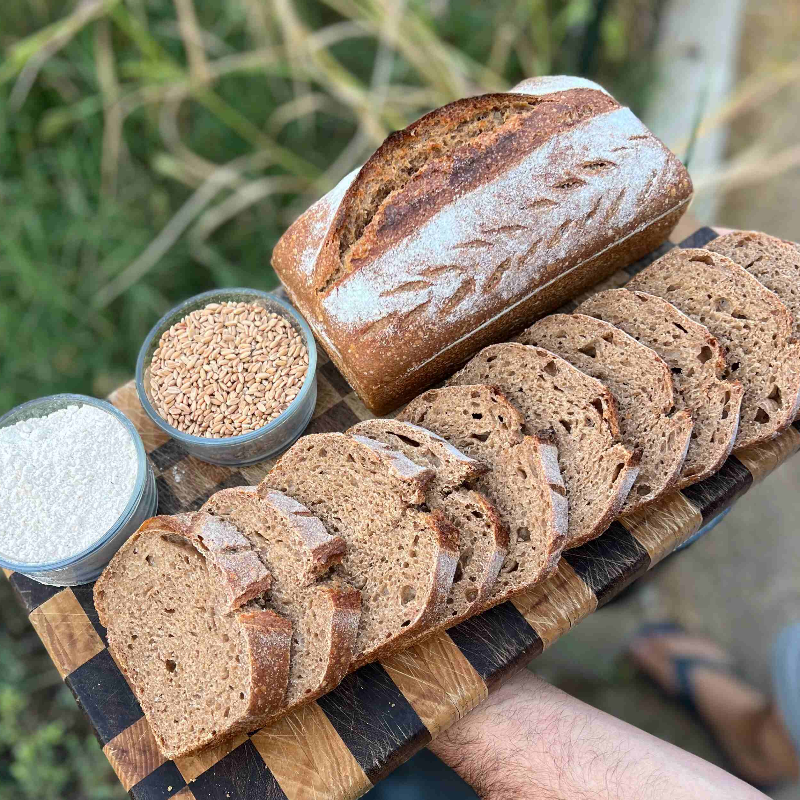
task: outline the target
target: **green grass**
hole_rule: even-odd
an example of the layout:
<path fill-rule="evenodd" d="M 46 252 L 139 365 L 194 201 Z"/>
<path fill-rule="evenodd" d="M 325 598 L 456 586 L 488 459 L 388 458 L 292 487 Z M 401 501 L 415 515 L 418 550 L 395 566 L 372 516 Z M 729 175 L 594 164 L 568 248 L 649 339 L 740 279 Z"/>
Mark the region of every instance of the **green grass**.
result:
<path fill-rule="evenodd" d="M 38 395 L 69 391 L 102 396 L 131 376 L 140 343 L 159 316 L 178 300 L 214 286 L 274 287 L 269 254 L 282 231 L 307 205 L 368 156 L 386 135 L 432 108 L 460 96 L 504 88 L 529 75 L 588 69 L 635 109 L 642 105 L 650 78 L 653 22 L 660 0 L 597 3 L 586 0 L 322 0 L 203 0 L 88 0 L 84 3 L 31 0 L 0 5 L 0 413 Z M 122 795 L 79 713 L 18 610 L 0 601 L 0 798 L 97 798 Z"/>

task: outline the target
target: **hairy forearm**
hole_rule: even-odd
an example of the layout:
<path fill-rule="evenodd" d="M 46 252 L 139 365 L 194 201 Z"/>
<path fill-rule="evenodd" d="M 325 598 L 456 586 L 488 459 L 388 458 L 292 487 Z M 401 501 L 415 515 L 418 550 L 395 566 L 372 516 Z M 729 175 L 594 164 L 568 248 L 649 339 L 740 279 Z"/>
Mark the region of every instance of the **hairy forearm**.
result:
<path fill-rule="evenodd" d="M 431 750 L 470 783 L 483 800 L 583 800 L 588 797 L 594 800 L 687 800 L 692 797 L 707 800 L 755 800 L 764 795 L 720 769 L 703 760 L 593 708 L 524 671 L 493 693 L 487 701 L 431 743 Z"/>

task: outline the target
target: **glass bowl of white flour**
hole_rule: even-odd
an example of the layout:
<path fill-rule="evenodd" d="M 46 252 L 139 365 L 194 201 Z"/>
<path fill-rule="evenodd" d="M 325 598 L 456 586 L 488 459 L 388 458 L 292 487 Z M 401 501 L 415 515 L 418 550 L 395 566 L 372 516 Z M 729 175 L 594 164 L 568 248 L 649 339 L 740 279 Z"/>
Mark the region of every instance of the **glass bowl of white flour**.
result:
<path fill-rule="evenodd" d="M 94 581 L 128 537 L 148 518 L 156 514 L 157 492 L 153 470 L 147 459 L 140 436 L 131 422 L 110 403 L 83 395 L 59 394 L 24 403 L 0 418 L 0 560 L 1 567 L 24 574 L 41 583 L 59 586 L 71 586 Z"/>

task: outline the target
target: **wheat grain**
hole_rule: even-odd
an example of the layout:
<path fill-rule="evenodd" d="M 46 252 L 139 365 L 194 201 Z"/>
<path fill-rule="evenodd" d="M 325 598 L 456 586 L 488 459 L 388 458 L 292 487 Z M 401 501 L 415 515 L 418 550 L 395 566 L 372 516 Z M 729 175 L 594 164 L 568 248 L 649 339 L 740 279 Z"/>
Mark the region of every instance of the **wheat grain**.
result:
<path fill-rule="evenodd" d="M 171 425 L 182 432 L 209 438 L 221 438 L 257 430 L 282 414 L 297 395 L 308 371 L 308 353 L 301 337 L 288 320 L 256 304 L 225 302 L 210 304 L 194 311 L 175 324 L 161 336 L 150 365 L 151 393 L 155 410 Z"/>

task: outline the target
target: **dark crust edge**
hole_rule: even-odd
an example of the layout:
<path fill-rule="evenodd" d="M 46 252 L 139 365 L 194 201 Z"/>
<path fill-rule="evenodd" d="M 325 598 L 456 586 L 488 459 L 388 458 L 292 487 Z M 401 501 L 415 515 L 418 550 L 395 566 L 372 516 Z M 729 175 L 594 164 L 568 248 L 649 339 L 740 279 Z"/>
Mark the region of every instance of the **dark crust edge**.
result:
<path fill-rule="evenodd" d="M 435 536 L 436 552 L 433 570 L 429 573 L 429 584 L 425 603 L 415 619 L 397 636 L 385 644 L 378 646 L 356 658 L 349 667 L 351 672 L 368 663 L 385 658 L 390 655 L 406 648 L 421 633 L 429 633 L 442 617 L 452 582 L 459 553 L 457 529 L 449 522 L 440 510 L 429 512 L 417 511 Z"/>
<path fill-rule="evenodd" d="M 603 397 L 608 413 L 606 417 L 613 442 L 610 449 L 619 448 L 628 455 L 624 459 L 625 466 L 612 486 L 607 506 L 591 529 L 576 536 L 570 536 L 564 549 L 571 549 L 600 536 L 619 514 L 630 490 L 630 486 L 638 473 L 638 467 L 641 457 L 638 452 L 629 448 L 622 442 L 619 428 L 617 404 L 613 396 L 604 384 L 579 370 L 556 354 L 539 347 L 512 342 L 506 342 L 488 346 L 473 356 L 469 363 L 450 379 L 447 385 L 476 385 L 457 382 L 471 361 L 480 356 L 485 350 L 507 346 L 525 348 L 545 353 L 549 357 L 563 361 L 567 368 L 577 373 L 582 380 L 594 382 L 596 394 Z M 513 401 L 508 398 L 498 389 L 499 393 L 515 408 Z M 636 471 L 631 479 L 632 470 Z M 525 418 L 517 408 L 518 413 Z"/>
<path fill-rule="evenodd" d="M 314 590 L 317 599 L 322 598 L 326 603 L 328 642 L 325 649 L 329 652 L 327 667 L 318 687 L 298 701 L 284 706 L 267 720 L 264 724 L 277 720 L 295 709 L 315 700 L 335 688 L 350 671 L 361 611 L 361 593 L 343 581 L 317 584 L 309 588 Z"/>
<path fill-rule="evenodd" d="M 304 576 L 305 585 L 312 585 L 317 580 L 332 566 L 340 562 L 346 553 L 346 543 L 342 537 L 328 534 L 328 540 L 314 544 L 308 541 L 300 523 L 290 518 L 289 523 L 295 526 L 298 538 L 309 559 L 309 573 Z M 290 512 L 285 512 L 270 501 L 268 497 L 257 491 L 257 487 L 244 487 L 239 486 L 225 488 L 214 493 L 203 505 L 200 510 L 218 516 L 225 516 L 208 510 L 215 507 L 215 499 L 222 495 L 228 497 L 241 498 L 241 502 L 251 502 L 262 503 L 269 506 L 280 517 L 290 517 L 295 516 Z M 314 516 L 306 507 L 299 504 L 309 516 Z M 276 489 L 270 491 L 280 494 Z M 288 498 L 297 503 L 293 498 Z"/>
<path fill-rule="evenodd" d="M 643 225 L 605 250 L 592 256 L 556 278 L 546 288 L 537 290 L 513 306 L 508 307 L 455 341 L 443 337 L 428 356 L 426 352 L 394 353 L 391 363 L 385 359 L 385 348 L 375 355 L 382 365 L 382 372 L 369 371 L 351 362 L 347 352 L 348 339 L 329 329 L 327 318 L 319 316 L 318 305 L 292 277 L 293 268 L 275 265 L 289 298 L 307 320 L 333 362 L 370 411 L 378 415 L 386 415 L 456 370 L 475 353 L 485 346 L 511 338 L 540 316 L 553 310 L 620 269 L 653 251 L 667 238 L 688 207 L 689 197 L 656 219 Z"/>
<path fill-rule="evenodd" d="M 270 719 L 276 719 L 294 708 L 318 698 L 338 684 L 347 673 L 352 657 L 361 609 L 361 592 L 341 581 L 319 581 L 320 576 L 315 574 L 312 582 L 304 588 L 314 593 L 315 601 L 322 598 L 326 603 L 326 623 L 323 632 L 325 636 L 327 659 L 325 670 L 318 685 L 299 702 L 286 705 L 282 696 L 279 710 L 274 714 L 274 705 L 269 708 Z M 288 518 L 287 525 L 293 525 L 305 551 L 315 565 L 328 569 L 340 561 L 346 550 L 345 540 L 340 536 L 329 536 L 329 541 L 313 545 L 308 542 L 298 521 L 291 519 L 294 515 L 279 508 L 266 497 L 254 493 L 250 487 L 231 487 L 220 491 L 211 496 L 203 507 L 214 505 L 214 498 L 223 493 L 243 504 L 262 503 L 270 508 L 277 517 Z M 273 488 L 270 493 L 282 494 Z M 289 497 L 304 509 L 303 504 Z M 356 619 L 347 619 L 354 614 Z"/>
<path fill-rule="evenodd" d="M 347 430 L 347 434 L 355 434 L 371 438 L 369 430 L 377 427 L 383 431 L 396 432 L 402 434 L 403 429 L 408 426 L 421 432 L 432 439 L 435 447 L 441 450 L 446 450 L 445 445 L 438 441 L 443 438 L 421 426 L 411 422 L 395 418 L 374 418 L 376 419 L 363 420 Z M 479 460 L 463 454 L 465 461 L 461 462 L 465 473 L 462 483 L 474 480 L 489 471 L 489 467 Z M 453 444 L 444 440 L 446 444 L 458 450 Z"/>
<path fill-rule="evenodd" d="M 693 427 L 692 417 L 687 410 L 678 411 L 668 416 L 669 409 L 674 408 L 674 399 L 675 391 L 669 367 L 663 359 L 653 350 L 612 324 L 601 319 L 580 313 L 576 311 L 570 314 L 557 314 L 549 315 L 538 321 L 524 332 L 519 338 L 520 342 L 547 349 L 543 346 L 527 340 L 535 339 L 538 330 L 544 330 L 558 324 L 559 318 L 565 318 L 577 325 L 592 325 L 611 334 L 618 345 L 622 345 L 638 354 L 637 362 L 642 359 L 648 359 L 659 374 L 658 380 L 670 402 L 669 408 L 658 409 L 657 420 L 665 420 L 669 422 L 681 445 L 683 454 L 678 461 L 679 450 L 673 456 L 670 472 L 662 478 L 660 486 L 643 497 L 635 497 L 629 494 L 623 506 L 625 514 L 640 510 L 658 500 L 676 487 L 681 478 L 683 466 Z M 620 410 L 617 404 L 617 416 Z"/>
<path fill-rule="evenodd" d="M 316 440 L 331 438 L 353 440 L 370 451 L 371 457 L 385 462 L 387 455 L 382 452 L 391 450 L 378 442 L 364 437 L 356 438 L 341 432 L 329 432 L 325 433 L 305 434 L 299 439 L 284 453 L 280 457 L 271 470 L 258 486 L 259 496 L 268 491 L 275 491 L 270 482 L 270 476 L 274 476 L 284 470 L 290 470 L 287 466 L 298 448 L 302 447 L 304 442 L 312 438 Z M 416 475 L 403 476 L 398 473 L 398 480 L 402 481 L 406 486 L 411 498 L 403 501 L 411 506 L 420 505 L 424 502 L 425 491 L 428 484 L 433 477 L 433 471 L 426 467 Z M 401 455 L 395 451 L 390 451 L 394 454 Z M 370 443 L 364 442 L 366 438 Z"/>
<path fill-rule="evenodd" d="M 350 672 L 365 664 L 379 659 L 406 646 L 409 640 L 420 630 L 429 628 L 441 614 L 448 596 L 459 552 L 458 544 L 459 538 L 458 532 L 440 511 L 426 512 L 417 507 L 424 502 L 426 485 L 434 474 L 429 468 L 416 476 L 400 477 L 411 489 L 417 489 L 418 502 L 404 501 L 409 511 L 417 515 L 431 531 L 435 546 L 435 554 L 424 604 L 411 624 L 385 644 L 379 645 L 357 657 L 350 664 Z M 299 443 L 311 436 L 319 438 L 343 437 L 370 449 L 374 457 L 385 462 L 388 457 L 383 451 L 391 453 L 393 458 L 399 454 L 378 442 L 361 437 L 375 446 L 342 433 L 320 433 L 303 437 L 282 456 L 259 485 L 264 491 L 273 490 L 274 477 L 284 470 L 291 471 L 290 460 Z"/>

